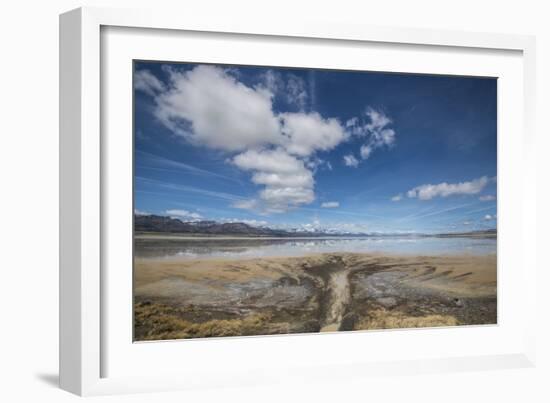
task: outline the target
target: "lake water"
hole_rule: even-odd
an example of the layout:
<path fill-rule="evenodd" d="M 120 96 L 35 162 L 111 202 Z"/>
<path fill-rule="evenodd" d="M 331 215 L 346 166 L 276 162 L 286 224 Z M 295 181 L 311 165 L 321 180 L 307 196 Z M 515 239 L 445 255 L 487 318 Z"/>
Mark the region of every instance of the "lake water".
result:
<path fill-rule="evenodd" d="M 346 238 L 262 239 L 218 239 L 214 238 L 202 239 L 161 239 L 139 238 L 135 239 L 135 257 L 140 258 L 160 258 L 184 260 L 213 258 L 234 259 L 242 259 L 264 257 L 291 256 L 301 256 L 319 253 L 382 253 L 423 255 L 468 254 L 479 255 L 496 254 L 497 248 L 496 238 L 475 238 L 407 237 L 387 237 Z"/>

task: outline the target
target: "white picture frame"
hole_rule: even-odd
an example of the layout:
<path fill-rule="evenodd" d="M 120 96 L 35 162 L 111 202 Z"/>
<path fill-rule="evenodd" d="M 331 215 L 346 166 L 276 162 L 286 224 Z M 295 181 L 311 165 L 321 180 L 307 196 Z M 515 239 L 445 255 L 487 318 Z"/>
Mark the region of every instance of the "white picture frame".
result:
<path fill-rule="evenodd" d="M 512 298 L 509 290 L 522 297 L 524 312 L 535 312 L 536 266 L 533 237 L 536 232 L 535 191 L 534 134 L 535 40 L 529 36 L 374 27 L 335 23 L 305 21 L 299 25 L 279 21 L 236 19 L 213 20 L 161 11 L 81 8 L 60 16 L 60 384 L 63 389 L 81 395 L 146 392 L 179 389 L 281 382 L 295 382 L 307 379 L 328 381 L 383 373 L 389 375 L 449 371 L 528 367 L 535 364 L 535 318 L 524 314 L 521 321 L 511 318 L 479 335 L 484 338 L 510 336 L 512 341 L 492 351 L 465 349 L 454 354 L 433 351 L 415 356 L 400 357 L 398 352 L 387 359 L 370 360 L 359 354 L 347 361 L 330 360 L 316 362 L 307 347 L 314 345 L 333 350 L 341 342 L 352 345 L 368 340 L 394 338 L 410 343 L 421 343 L 421 339 L 433 337 L 440 341 L 462 338 L 467 344 L 479 329 L 466 328 L 451 334 L 408 331 L 363 333 L 318 336 L 312 335 L 242 338 L 235 340 L 194 341 L 185 345 L 174 343 L 150 343 L 150 349 L 138 354 L 187 354 L 190 360 L 183 364 L 165 361 L 167 370 L 156 375 L 140 367 L 131 371 L 120 365 L 116 371 L 107 368 L 106 362 L 122 347 L 112 340 L 105 328 L 111 326 L 109 293 L 114 285 L 106 286 L 108 259 L 104 230 L 112 216 L 106 216 L 110 176 L 107 147 L 113 146 L 101 134 L 109 131 L 103 96 L 110 90 L 102 79 L 106 44 L 101 32 L 108 28 L 157 30 L 164 33 L 191 32 L 197 37 L 211 33 L 251 37 L 258 42 L 291 40 L 305 46 L 312 41 L 329 41 L 334 50 L 347 44 L 376 44 L 380 46 L 409 46 L 442 51 L 464 50 L 480 55 L 493 52 L 514 52 L 509 84 L 518 90 L 521 113 L 513 123 L 519 132 L 509 133 L 499 125 L 507 137 L 499 135 L 499 277 L 502 273 L 500 252 L 513 243 L 515 250 L 510 257 L 521 269 L 503 291 L 499 287 L 499 310 L 503 307 L 500 298 Z M 266 359 L 263 371 L 255 370 L 253 358 L 229 367 L 221 365 L 208 377 L 203 376 L 209 368 L 186 373 L 189 363 L 212 350 L 217 352 L 220 360 L 233 358 L 226 353 L 231 348 L 250 358 L 272 350 L 273 360 Z M 287 360 L 274 361 L 281 348 L 290 348 L 304 353 Z M 501 154 L 516 166 L 514 174 L 501 176 L 500 171 L 509 172 L 500 158 Z M 501 213 L 512 210 L 516 215 L 514 219 L 503 217 Z M 129 356 L 119 354 L 118 360 L 132 362 Z M 436 62 L 430 72 L 438 73 Z M 165 41 L 179 40 L 173 36 Z M 154 344 L 162 346 L 155 351 Z M 216 63 L 224 57 L 217 56 Z"/>

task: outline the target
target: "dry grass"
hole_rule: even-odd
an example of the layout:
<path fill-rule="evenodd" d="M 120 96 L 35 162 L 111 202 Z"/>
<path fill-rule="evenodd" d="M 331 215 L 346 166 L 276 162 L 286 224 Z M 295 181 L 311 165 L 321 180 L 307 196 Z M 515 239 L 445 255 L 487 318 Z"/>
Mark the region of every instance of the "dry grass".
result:
<path fill-rule="evenodd" d="M 135 318 L 136 340 L 142 341 L 149 340 L 162 340 L 211 337 L 238 336 L 265 334 L 271 320 L 271 316 L 267 314 L 255 314 L 239 319 L 217 320 L 211 320 L 200 323 L 195 323 L 182 319 L 179 310 L 165 305 L 153 303 L 149 304 L 139 303 L 135 305 Z"/>
<path fill-rule="evenodd" d="M 368 316 L 359 321 L 355 326 L 355 330 L 387 329 L 402 328 L 432 327 L 449 326 L 455 326 L 459 324 L 458 320 L 454 317 L 450 315 L 433 314 L 422 316 L 410 316 L 398 311 L 389 311 L 385 309 L 379 309 L 369 312 Z"/>

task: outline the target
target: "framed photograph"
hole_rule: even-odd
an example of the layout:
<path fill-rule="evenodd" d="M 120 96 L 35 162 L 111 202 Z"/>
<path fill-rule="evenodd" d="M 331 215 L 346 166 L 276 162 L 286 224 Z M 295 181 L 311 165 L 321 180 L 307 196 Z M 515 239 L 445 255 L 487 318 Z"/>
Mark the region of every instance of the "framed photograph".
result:
<path fill-rule="evenodd" d="M 520 367 L 534 364 L 534 296 L 536 267 L 531 239 L 535 231 L 533 166 L 529 158 L 533 148 L 534 39 L 526 36 L 380 28 L 309 22 L 298 26 L 242 20 L 236 27 L 227 21 L 207 21 L 168 13 L 85 8 L 62 14 L 60 21 L 61 142 L 60 383 L 65 390 L 87 395 L 296 381 L 296 377 L 327 381 L 360 376 Z"/>

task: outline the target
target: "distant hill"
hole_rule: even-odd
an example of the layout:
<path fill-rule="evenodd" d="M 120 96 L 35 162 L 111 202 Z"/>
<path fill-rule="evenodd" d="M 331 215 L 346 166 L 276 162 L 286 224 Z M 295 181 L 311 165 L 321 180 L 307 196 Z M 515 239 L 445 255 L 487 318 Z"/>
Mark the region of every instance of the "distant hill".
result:
<path fill-rule="evenodd" d="M 162 232 L 188 234 L 223 235 L 258 236 L 282 237 L 287 236 L 296 236 L 296 233 L 292 233 L 287 231 L 260 227 L 255 227 L 241 222 L 229 223 L 220 223 L 213 221 L 184 222 L 179 219 L 164 216 L 154 215 L 135 215 L 134 224 L 134 230 L 140 232 Z"/>
<path fill-rule="evenodd" d="M 468 232 L 445 233 L 438 234 L 435 236 L 440 237 L 471 237 L 488 238 L 492 238 L 497 236 L 497 230 L 495 229 L 489 229 L 487 230 L 480 230 Z"/>

